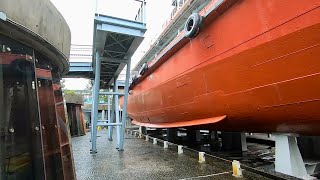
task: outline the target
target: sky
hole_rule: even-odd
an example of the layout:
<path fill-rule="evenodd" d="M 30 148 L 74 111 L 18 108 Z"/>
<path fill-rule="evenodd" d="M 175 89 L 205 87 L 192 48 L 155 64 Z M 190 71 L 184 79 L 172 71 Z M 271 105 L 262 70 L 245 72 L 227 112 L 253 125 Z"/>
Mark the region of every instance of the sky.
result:
<path fill-rule="evenodd" d="M 92 45 L 93 37 L 93 26 L 94 14 L 97 12 L 101 14 L 133 20 L 139 9 L 140 3 L 134 0 L 51 0 L 51 1 L 61 13 L 67 22 L 71 31 L 71 44 L 76 45 Z M 172 0 L 147 0 L 147 31 L 145 34 L 145 39 L 132 57 L 132 69 L 148 49 L 152 42 L 161 33 L 164 22 L 168 19 L 172 9 L 171 4 Z M 82 79 L 66 78 L 65 85 L 66 89 L 75 90 L 80 90 L 85 88 L 90 81 L 86 79 Z"/>

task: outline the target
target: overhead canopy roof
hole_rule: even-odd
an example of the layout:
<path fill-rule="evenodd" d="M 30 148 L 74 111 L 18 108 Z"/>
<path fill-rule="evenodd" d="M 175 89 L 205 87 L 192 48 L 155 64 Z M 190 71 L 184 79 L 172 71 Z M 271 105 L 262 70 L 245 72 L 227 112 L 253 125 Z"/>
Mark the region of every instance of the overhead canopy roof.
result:
<path fill-rule="evenodd" d="M 119 76 L 120 72 L 122 71 L 126 64 L 127 60 L 129 60 L 138 47 L 142 41 L 144 37 L 143 37 L 146 30 L 146 25 L 143 23 L 114 17 L 98 14 L 96 13 L 94 23 L 93 50 L 93 71 L 95 68 L 95 51 L 99 51 L 101 58 L 101 74 L 100 72 L 101 86 L 100 84 L 101 89 L 106 88 L 112 84 L 114 78 Z"/>

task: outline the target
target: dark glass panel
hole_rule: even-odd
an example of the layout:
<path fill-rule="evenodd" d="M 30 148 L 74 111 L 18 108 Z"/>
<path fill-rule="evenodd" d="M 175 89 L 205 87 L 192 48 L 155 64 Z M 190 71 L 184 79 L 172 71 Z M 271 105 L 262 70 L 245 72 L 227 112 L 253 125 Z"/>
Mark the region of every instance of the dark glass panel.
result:
<path fill-rule="evenodd" d="M 33 50 L 30 48 L 7 37 L 0 34 L 0 97 L 0 152 L 0 179 L 8 180 L 25 179 L 44 179 L 44 172 L 41 137 L 36 87 L 34 65 Z"/>

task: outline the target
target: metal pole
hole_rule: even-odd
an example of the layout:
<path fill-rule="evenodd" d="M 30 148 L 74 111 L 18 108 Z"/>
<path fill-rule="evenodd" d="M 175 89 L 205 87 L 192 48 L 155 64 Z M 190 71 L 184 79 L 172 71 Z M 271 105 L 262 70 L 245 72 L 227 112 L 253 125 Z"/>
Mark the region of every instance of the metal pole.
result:
<path fill-rule="evenodd" d="M 116 92 L 99 92 L 100 95 L 124 95 L 124 93 Z"/>
<path fill-rule="evenodd" d="M 105 120 L 105 110 L 102 110 L 102 112 L 101 116 L 102 114 L 101 119 L 104 120 Z"/>
<path fill-rule="evenodd" d="M 91 127 L 90 136 L 90 142 L 92 142 L 93 132 L 93 117 L 92 119 L 93 115 L 94 110 L 95 112 L 93 104 L 95 103 L 93 96 L 94 98 L 93 93 L 94 95 L 94 88 L 95 88 L 93 85 L 92 92 L 92 96 L 91 94 L 92 99 L 91 114 L 91 119 L 90 117 L 91 124 L 90 122 Z M 94 83 L 94 80 L 93 81 Z"/>
<path fill-rule="evenodd" d="M 95 3 L 96 8 L 95 6 L 96 10 L 95 8 L 95 13 L 98 14 L 98 0 L 96 0 L 96 5 Z"/>
<path fill-rule="evenodd" d="M 127 63 L 126 76 L 125 83 L 124 94 L 125 92 L 124 99 L 122 114 L 122 123 L 121 130 L 120 143 L 119 150 L 122 151 L 123 151 L 124 143 L 124 138 L 125 128 L 127 113 L 127 102 L 128 96 L 129 84 L 131 63 L 131 59 L 129 59 Z"/>
<path fill-rule="evenodd" d="M 115 112 L 115 101 L 116 97 L 115 99 L 115 94 L 113 95 L 112 106 L 112 111 L 111 118 L 109 122 L 109 123 L 113 123 L 114 122 Z M 110 141 L 114 140 L 112 139 L 113 131 L 113 127 L 109 127 L 108 130 L 108 140 Z M 114 81 L 113 92 L 117 91 L 116 90 L 116 85 L 115 87 L 117 77 L 114 77 Z"/>
<path fill-rule="evenodd" d="M 110 104 L 111 100 L 110 95 L 106 96 L 108 97 L 108 109 L 107 113 L 109 114 L 107 114 L 108 122 L 110 121 Z"/>
<path fill-rule="evenodd" d="M 115 109 L 116 123 L 120 123 L 119 110 L 119 100 L 118 95 L 115 95 L 115 100 L 114 98 L 115 104 Z M 120 138 L 121 134 L 120 130 L 121 130 L 120 126 L 116 126 L 117 143 L 117 149 L 119 149 L 120 145 Z M 116 79 L 114 84 L 115 88 L 116 93 L 118 90 L 118 85 Z"/>
<path fill-rule="evenodd" d="M 144 24 L 148 23 L 146 21 L 146 2 L 147 1 L 143 0 L 142 4 L 143 2 L 143 14 L 142 19 L 143 17 L 143 24 Z"/>
<path fill-rule="evenodd" d="M 100 55 L 99 51 L 96 51 L 96 55 L 95 70 L 95 76 L 93 93 L 92 98 L 93 96 L 92 108 L 91 117 L 92 125 L 91 123 L 92 129 L 91 139 L 92 147 L 90 153 L 93 154 L 97 153 L 96 144 L 97 132 L 97 128 L 98 110 L 99 99 L 100 81 L 100 72 L 101 68 Z"/>

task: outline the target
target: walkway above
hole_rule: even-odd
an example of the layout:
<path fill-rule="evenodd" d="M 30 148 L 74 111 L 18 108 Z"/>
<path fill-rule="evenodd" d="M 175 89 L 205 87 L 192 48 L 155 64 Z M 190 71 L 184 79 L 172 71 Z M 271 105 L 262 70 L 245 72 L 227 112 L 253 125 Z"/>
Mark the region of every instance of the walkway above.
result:
<path fill-rule="evenodd" d="M 103 89 L 111 85 L 114 79 L 117 78 L 125 66 L 127 62 L 131 57 L 142 41 L 144 34 L 146 30 L 146 25 L 141 22 L 133 21 L 114 17 L 98 14 L 95 15 L 94 25 L 93 50 L 100 51 L 101 55 L 101 68 L 100 75 L 101 83 L 100 88 Z M 96 57 L 93 51 L 93 69 L 94 69 Z"/>
<path fill-rule="evenodd" d="M 64 77 L 67 78 L 85 78 L 92 79 L 94 78 L 92 64 L 91 62 L 70 62 L 70 66 L 69 71 Z"/>

